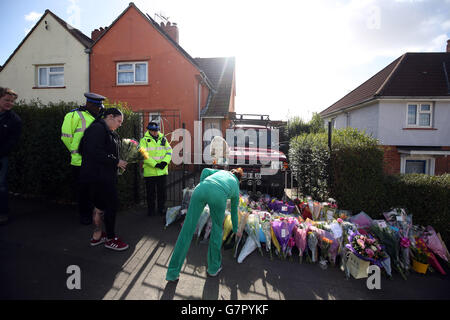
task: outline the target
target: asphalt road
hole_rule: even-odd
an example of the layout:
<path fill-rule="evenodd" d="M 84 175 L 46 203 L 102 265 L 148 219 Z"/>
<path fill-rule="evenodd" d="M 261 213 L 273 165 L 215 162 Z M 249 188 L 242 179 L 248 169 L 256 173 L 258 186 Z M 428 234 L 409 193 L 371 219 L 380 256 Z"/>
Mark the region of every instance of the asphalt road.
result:
<path fill-rule="evenodd" d="M 0 300 L 102 300 L 297 300 L 448 300 L 450 296 L 450 269 L 442 263 L 447 275 L 442 275 L 436 272 L 424 275 L 412 273 L 406 282 L 395 272 L 392 281 L 382 276 L 379 289 L 368 290 L 366 279 L 346 279 L 344 273 L 336 267 L 323 270 L 316 264 L 299 263 L 297 259 L 293 261 L 271 260 L 255 251 L 240 264 L 232 256 L 232 250 L 223 250 L 223 270 L 216 278 L 206 277 L 207 244 L 192 243 L 178 283 L 174 284 L 165 282 L 167 266 L 180 229 L 179 222 L 165 229 L 161 217 L 147 217 L 145 207 L 118 212 L 116 233 L 131 247 L 123 252 L 115 252 L 100 246 L 90 248 L 89 241 L 93 227 L 80 225 L 75 207 L 14 198 L 11 204 L 14 213 L 12 221 L 5 226 L 0 226 Z M 80 286 L 73 288 L 79 279 Z"/>

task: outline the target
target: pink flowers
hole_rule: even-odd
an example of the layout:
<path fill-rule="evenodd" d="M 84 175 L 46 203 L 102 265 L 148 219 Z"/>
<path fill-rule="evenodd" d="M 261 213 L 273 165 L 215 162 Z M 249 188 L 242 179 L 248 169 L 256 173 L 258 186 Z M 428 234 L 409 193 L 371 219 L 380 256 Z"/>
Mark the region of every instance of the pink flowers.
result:
<path fill-rule="evenodd" d="M 409 248 L 411 244 L 410 240 L 408 238 L 404 237 L 400 240 L 400 245 L 405 248 Z"/>
<path fill-rule="evenodd" d="M 363 250 L 365 247 L 365 243 L 363 239 L 357 239 L 357 243 Z"/>
<path fill-rule="evenodd" d="M 369 258 L 372 258 L 374 255 L 374 251 L 369 248 L 365 249 L 365 251 Z"/>

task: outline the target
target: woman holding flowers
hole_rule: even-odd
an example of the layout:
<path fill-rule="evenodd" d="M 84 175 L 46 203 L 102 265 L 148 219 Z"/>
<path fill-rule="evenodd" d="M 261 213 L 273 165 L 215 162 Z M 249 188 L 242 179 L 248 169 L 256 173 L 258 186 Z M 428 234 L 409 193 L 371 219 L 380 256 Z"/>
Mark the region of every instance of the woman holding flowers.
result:
<path fill-rule="evenodd" d="M 229 171 L 205 168 L 201 173 L 200 182 L 194 190 L 185 219 L 171 258 L 166 275 L 166 280 L 173 282 L 178 281 L 180 271 L 186 257 L 190 244 L 201 214 L 207 203 L 210 209 L 210 214 L 212 221 L 212 226 L 209 243 L 207 260 L 208 264 L 207 274 L 211 276 L 215 276 L 222 270 L 221 263 L 222 258 L 221 249 L 223 237 L 223 224 L 225 216 L 225 211 L 227 203 L 227 199 L 231 199 L 231 214 L 232 230 L 236 235 L 238 228 L 239 184 L 243 174 L 242 168 L 240 168 Z"/>
<path fill-rule="evenodd" d="M 117 176 L 118 168 L 125 169 L 127 164 L 126 161 L 119 159 L 119 138 L 115 130 L 119 128 L 123 121 L 123 115 L 121 111 L 115 108 L 109 108 L 103 113 L 102 118 L 95 120 L 86 130 L 80 144 L 80 151 L 83 157 L 80 172 L 80 182 L 89 186 L 89 194 L 95 207 L 94 211 L 98 214 L 98 209 L 104 212 L 104 222 L 106 230 L 106 239 L 100 229 L 95 231 L 90 244 L 94 246 L 105 242 L 105 247 L 113 250 L 120 251 L 127 249 L 128 245 L 121 241 L 115 234 L 115 220 L 118 200 L 117 187 Z"/>

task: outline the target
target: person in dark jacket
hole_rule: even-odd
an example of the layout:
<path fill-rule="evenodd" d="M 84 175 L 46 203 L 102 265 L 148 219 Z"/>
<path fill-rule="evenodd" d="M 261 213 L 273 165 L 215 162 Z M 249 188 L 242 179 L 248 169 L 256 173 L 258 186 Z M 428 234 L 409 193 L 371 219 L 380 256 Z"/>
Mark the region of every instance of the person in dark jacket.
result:
<path fill-rule="evenodd" d="M 80 150 L 83 158 L 80 170 L 80 182 L 88 186 L 91 199 L 95 207 L 104 212 L 104 222 L 106 231 L 106 235 L 102 234 L 101 230 L 95 230 L 91 243 L 92 246 L 104 243 L 106 248 L 118 251 L 126 250 L 129 246 L 120 240 L 115 233 L 115 221 L 118 202 L 117 185 L 117 172 L 119 167 L 125 170 L 127 162 L 119 159 L 119 152 L 120 140 L 115 130 L 120 127 L 123 121 L 123 115 L 121 111 L 115 108 L 109 108 L 103 113 L 102 118 L 94 121 L 86 130 L 82 139 Z"/>
<path fill-rule="evenodd" d="M 21 133 L 21 119 L 16 113 L 11 110 L 18 96 L 12 89 L 0 87 L 0 225 L 8 223 L 9 217 L 8 186 L 7 184 L 8 156 L 17 144 Z"/>

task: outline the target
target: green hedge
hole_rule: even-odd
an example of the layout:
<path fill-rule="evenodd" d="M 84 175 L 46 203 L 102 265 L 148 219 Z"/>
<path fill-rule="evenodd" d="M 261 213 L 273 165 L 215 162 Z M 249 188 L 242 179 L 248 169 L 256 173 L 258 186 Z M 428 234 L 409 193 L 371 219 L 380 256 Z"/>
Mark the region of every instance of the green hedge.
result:
<path fill-rule="evenodd" d="M 314 199 L 325 202 L 329 196 L 337 200 L 339 208 L 349 210 L 354 213 L 365 212 L 373 218 L 382 218 L 382 213 L 394 207 L 406 208 L 407 212 L 413 214 L 413 223 L 424 226 L 432 225 L 448 244 L 450 240 L 450 175 L 435 176 L 412 174 L 393 176 L 386 176 L 383 171 L 383 151 L 376 140 L 352 128 L 333 130 L 331 153 L 328 148 L 328 137 L 326 133 L 312 134 L 304 134 L 291 139 L 289 152 L 290 158 L 290 165 L 298 182 L 300 192 L 304 195 L 311 195 Z"/>
<path fill-rule="evenodd" d="M 75 203 L 75 198 L 72 191 L 72 176 L 70 162 L 70 154 L 61 140 L 61 127 L 65 114 L 78 106 L 73 103 L 51 103 L 47 105 L 37 102 L 26 104 L 22 102 L 15 106 L 14 111 L 22 118 L 22 134 L 18 145 L 9 157 L 10 168 L 8 176 L 9 191 L 26 196 L 40 197 L 61 202 Z M 127 167 L 125 174 L 119 177 L 119 199 L 122 207 L 127 207 L 141 200 L 142 194 L 142 180 L 140 169 L 137 164 L 132 164 Z M 141 135 L 141 123 L 139 114 L 134 113 L 125 106 L 119 105 L 111 105 L 106 101 L 105 107 L 116 107 L 122 110 L 125 118 L 123 124 L 117 131 L 122 138 L 134 138 L 139 139 Z"/>
<path fill-rule="evenodd" d="M 385 204 L 385 210 L 394 207 L 405 208 L 409 214 L 413 215 L 413 224 L 426 226 L 431 225 L 436 231 L 441 233 L 443 239 L 446 243 L 450 243 L 450 174 L 446 174 L 438 176 L 433 176 L 422 174 L 406 174 L 404 175 L 386 176 L 384 180 L 385 192 L 383 203 Z"/>

